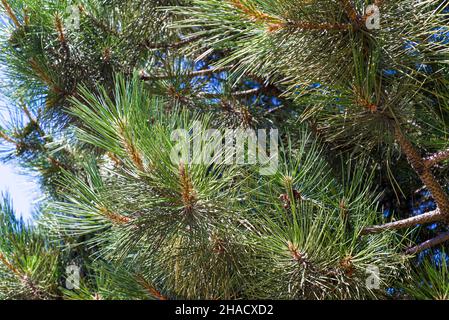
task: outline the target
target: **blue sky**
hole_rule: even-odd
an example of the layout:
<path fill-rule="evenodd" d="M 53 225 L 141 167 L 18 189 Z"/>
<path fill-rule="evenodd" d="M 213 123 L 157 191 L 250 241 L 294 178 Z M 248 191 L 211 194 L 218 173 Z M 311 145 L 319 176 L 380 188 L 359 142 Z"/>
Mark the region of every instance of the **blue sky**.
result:
<path fill-rule="evenodd" d="M 30 219 L 37 200 L 41 195 L 40 188 L 36 177 L 34 177 L 30 174 L 23 174 L 17 165 L 12 161 L 8 163 L 4 163 L 0 162 L 0 193 L 8 192 L 13 202 L 14 207 L 18 216 L 22 216 L 26 220 Z M 0 95 L 0 124 L 9 119 L 9 113 L 6 108 L 9 103 L 6 98 Z M 0 141 L 0 145 L 4 143 L 4 141 Z M 0 69 L 0 79 L 2 78 Z"/>
<path fill-rule="evenodd" d="M 22 216 L 26 220 L 30 219 L 37 200 L 40 196 L 39 186 L 36 180 L 37 179 L 27 175 L 21 174 L 18 169 L 14 164 L 0 164 L 0 192 L 3 193 L 8 192 L 12 199 L 14 207 L 18 216 Z"/>
<path fill-rule="evenodd" d="M 13 202 L 14 207 L 18 216 L 22 216 L 26 220 L 30 219 L 36 205 L 37 200 L 42 196 L 38 182 L 38 179 L 30 174 L 24 174 L 20 172 L 20 168 L 12 162 L 8 163 L 2 163 L 0 160 L 0 193 L 8 192 Z M 0 125 L 1 125 L 10 118 L 7 107 L 10 103 L 1 93 L 2 86 L 4 82 L 4 74 L 2 71 L 2 66 L 0 66 Z M 8 32 L 6 27 L 8 24 L 3 15 L 0 14 L 0 36 L 3 37 Z M 5 142 L 0 140 L 0 145 Z"/>

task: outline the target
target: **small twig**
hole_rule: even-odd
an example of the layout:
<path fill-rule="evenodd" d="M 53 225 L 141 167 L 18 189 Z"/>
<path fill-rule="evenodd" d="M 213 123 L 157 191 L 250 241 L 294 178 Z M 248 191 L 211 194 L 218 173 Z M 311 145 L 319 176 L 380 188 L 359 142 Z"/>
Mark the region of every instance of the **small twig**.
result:
<path fill-rule="evenodd" d="M 1 262 L 12 272 L 17 276 L 21 277 L 21 274 L 18 269 L 15 268 L 6 258 L 3 254 L 3 253 L 0 252 L 0 262 Z"/>
<path fill-rule="evenodd" d="M 7 135 L 7 134 L 0 130 L 0 137 L 4 139 L 6 141 L 13 144 L 17 145 L 17 142 Z"/>
<path fill-rule="evenodd" d="M 5 8 L 6 13 L 13 22 L 18 29 L 19 27 L 20 29 L 21 25 L 17 18 L 12 9 L 6 0 L 1 0 L 4 8 Z"/>
<path fill-rule="evenodd" d="M 230 96 L 235 97 L 243 97 L 255 94 L 261 91 L 261 88 L 255 88 L 257 89 L 252 89 L 240 91 L 238 91 L 230 93 Z M 201 93 L 200 96 L 206 98 L 219 98 L 225 96 L 225 94 L 224 93 L 220 94 L 213 94 L 205 93 Z"/>
<path fill-rule="evenodd" d="M 430 248 L 447 241 L 449 240 L 449 232 L 445 232 L 440 234 L 434 238 L 433 238 L 422 243 L 407 250 L 406 251 L 407 254 L 415 254 L 420 252 L 426 249 Z"/>
<path fill-rule="evenodd" d="M 56 14 L 55 19 L 55 26 L 57 30 L 58 34 L 58 39 L 61 44 L 62 49 L 64 50 L 64 54 L 68 57 L 70 53 L 69 47 L 68 47 L 66 38 L 64 32 L 64 28 L 62 20 L 60 16 Z"/>
<path fill-rule="evenodd" d="M 23 103 L 22 106 L 22 108 L 24 112 L 28 118 L 30 122 L 35 124 L 36 128 L 36 129 L 41 137 L 44 138 L 47 136 L 39 124 L 37 119 L 33 117 L 30 111 L 27 106 Z"/>
<path fill-rule="evenodd" d="M 154 288 L 154 286 L 147 281 L 142 275 L 136 275 L 136 278 L 139 284 L 141 284 L 148 292 L 151 296 L 159 300 L 168 300 L 168 298 L 163 295 L 158 290 Z"/>

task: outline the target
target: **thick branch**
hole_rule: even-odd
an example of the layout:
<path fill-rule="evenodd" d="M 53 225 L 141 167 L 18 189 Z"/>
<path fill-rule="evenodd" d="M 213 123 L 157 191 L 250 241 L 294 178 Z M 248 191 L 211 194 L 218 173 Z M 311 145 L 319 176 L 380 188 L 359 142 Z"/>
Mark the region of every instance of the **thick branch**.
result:
<path fill-rule="evenodd" d="M 442 233 L 440 234 L 436 237 L 432 239 L 426 241 L 414 247 L 410 248 L 405 252 L 408 254 L 415 254 L 420 252 L 424 250 L 445 242 L 449 240 L 449 232 L 445 232 L 447 233 Z"/>
<path fill-rule="evenodd" d="M 443 161 L 448 160 L 449 160 L 449 149 L 443 151 L 439 152 L 438 152 L 424 159 L 426 167 L 430 168 Z"/>
<path fill-rule="evenodd" d="M 424 160 L 412 144 L 403 134 L 399 126 L 395 124 L 394 132 L 396 141 L 398 142 L 412 167 L 419 176 L 421 180 L 425 185 L 431 193 L 433 197 L 436 202 L 438 207 L 443 215 L 447 217 L 449 214 L 449 198 L 445 191 L 435 178 L 431 171 L 425 164 Z"/>
<path fill-rule="evenodd" d="M 444 218 L 439 209 L 412 217 L 381 225 L 367 227 L 362 230 L 362 235 L 379 233 L 383 231 L 390 230 L 394 230 L 411 227 L 420 224 L 425 224 L 443 220 Z"/>

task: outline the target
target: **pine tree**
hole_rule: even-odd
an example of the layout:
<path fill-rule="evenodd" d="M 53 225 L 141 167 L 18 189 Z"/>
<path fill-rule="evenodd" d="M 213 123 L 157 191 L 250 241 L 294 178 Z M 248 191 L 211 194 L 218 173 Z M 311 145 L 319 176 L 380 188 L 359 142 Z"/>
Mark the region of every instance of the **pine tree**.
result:
<path fill-rule="evenodd" d="M 0 61 L 5 67 L 4 93 L 10 98 L 13 120 L 0 128 L 3 160 L 15 160 L 26 170 L 39 173 L 45 195 L 32 227 L 16 219 L 8 198 L 0 207 L 0 297 L 12 299 L 366 299 L 387 298 L 386 288 L 404 287 L 407 298 L 447 298 L 447 264 L 417 263 L 414 257 L 429 248 L 444 244 L 449 236 L 445 223 L 449 214 L 447 182 L 449 95 L 448 1 L 438 1 L 290 0 L 155 0 L 97 1 L 2 0 L 4 23 Z M 221 133 L 220 141 L 246 135 L 250 129 L 279 130 L 278 154 L 271 153 L 266 160 L 276 161 L 277 171 L 264 176 L 262 163 L 208 162 L 205 155 L 181 148 L 174 159 L 172 151 L 179 147 L 173 133 L 181 130 L 188 145 L 211 143 L 213 136 L 203 135 L 209 128 Z M 431 211 L 411 217 L 400 211 L 407 195 L 424 186 L 437 206 Z M 440 233 L 429 236 L 416 226 L 440 222 Z M 387 201 L 392 202 L 397 220 L 381 217 Z M 75 287 L 70 279 L 70 266 L 82 267 Z M 262 147 L 243 146 L 250 159 Z M 378 285 L 368 285 L 373 269 Z M 427 279 L 426 286 L 419 286 L 420 279 Z M 217 157 L 210 149 L 208 157 Z"/>

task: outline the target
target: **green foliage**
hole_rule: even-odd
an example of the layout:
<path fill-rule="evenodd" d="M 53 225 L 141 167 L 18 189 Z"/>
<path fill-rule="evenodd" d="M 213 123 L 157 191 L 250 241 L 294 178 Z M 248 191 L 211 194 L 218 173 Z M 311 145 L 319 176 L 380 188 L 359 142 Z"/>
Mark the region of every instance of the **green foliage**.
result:
<path fill-rule="evenodd" d="M 438 265 L 428 257 L 424 259 L 421 266 L 413 271 L 412 277 L 413 281 L 406 286 L 406 293 L 416 299 L 433 300 L 449 300 L 449 271 L 445 253 L 443 251 L 441 261 Z"/>
<path fill-rule="evenodd" d="M 0 63 L 5 66 L 6 80 L 2 90 L 11 100 L 12 122 L 0 126 L 2 160 L 18 160 L 22 167 L 39 172 L 46 192 L 42 213 L 30 227 L 17 220 L 7 198 L 0 207 L 0 297 L 10 299 L 270 299 L 368 299 L 385 298 L 385 289 L 397 283 L 395 279 L 409 272 L 408 256 L 404 255 L 403 237 L 391 231 L 366 236 L 365 227 L 382 222 L 380 201 L 391 184 L 400 202 L 399 190 L 428 186 L 442 213 L 448 196 L 441 186 L 447 179 L 445 169 L 428 164 L 422 154 L 446 148 L 449 116 L 448 74 L 448 43 L 434 40 L 435 29 L 447 25 L 447 1 L 375 1 L 381 11 L 381 28 L 372 30 L 365 25 L 365 10 L 372 1 L 288 0 L 154 0 L 98 1 L 1 0 L 6 29 L 0 33 Z M 216 128 L 228 139 L 229 129 L 279 129 L 280 150 L 276 174 L 261 175 L 261 164 L 204 163 L 202 153 L 193 153 L 190 158 L 178 157 L 188 151 L 173 136 L 182 129 L 189 144 L 195 143 L 205 130 Z M 419 298 L 446 298 L 447 266 L 437 269 L 427 263 L 412 276 L 416 281 L 424 277 L 424 285 L 410 282 L 410 295 Z M 80 288 L 65 289 L 66 267 L 73 262 L 81 267 Z M 273 96 L 280 100 L 278 107 L 264 109 L 256 103 Z M 369 286 L 373 268 L 379 270 L 379 286 Z M 79 26 L 67 24 L 74 10 L 79 14 Z M 211 76 L 218 78 L 220 90 L 210 88 Z M 245 82 L 258 82 L 256 87 L 248 90 Z"/>
<path fill-rule="evenodd" d="M 118 77 L 114 99 L 110 100 L 102 88 L 103 95 L 95 96 L 84 90 L 84 96 L 75 102 L 73 114 L 81 118 L 86 127 L 79 130 L 79 138 L 105 150 L 114 161 L 103 159 L 102 163 L 87 163 L 83 177 L 78 178 L 68 172 L 62 182 L 66 187 L 60 195 L 65 200 L 50 205 L 43 223 L 58 234 L 65 233 L 71 236 L 92 235 L 88 242 L 99 247 L 95 253 L 99 258 L 113 261 L 133 274 L 140 274 L 168 297 L 185 298 L 338 298 L 375 297 L 376 293 L 366 288 L 367 266 L 379 266 L 384 283 L 388 283 L 398 270 L 402 260 L 395 250 L 395 241 L 389 233 L 360 239 L 362 227 L 374 222 L 376 214 L 376 196 L 370 189 L 363 166 L 342 182 L 333 179 L 317 144 L 309 135 L 302 132 L 300 141 L 288 143 L 277 175 L 261 179 L 257 166 L 243 167 L 172 162 L 170 152 L 177 145 L 170 138 L 171 132 L 178 127 L 191 131 L 197 120 L 206 129 L 210 118 L 183 110 L 164 112 L 164 99 L 150 97 L 138 79 L 128 82 Z"/>
<path fill-rule="evenodd" d="M 25 225 L 23 221 L 16 218 L 10 201 L 8 197 L 4 197 L 0 206 L 0 299 L 53 299 L 59 296 L 58 285 L 58 261 L 59 257 L 58 250 L 49 244 L 45 237 L 34 227 Z"/>

